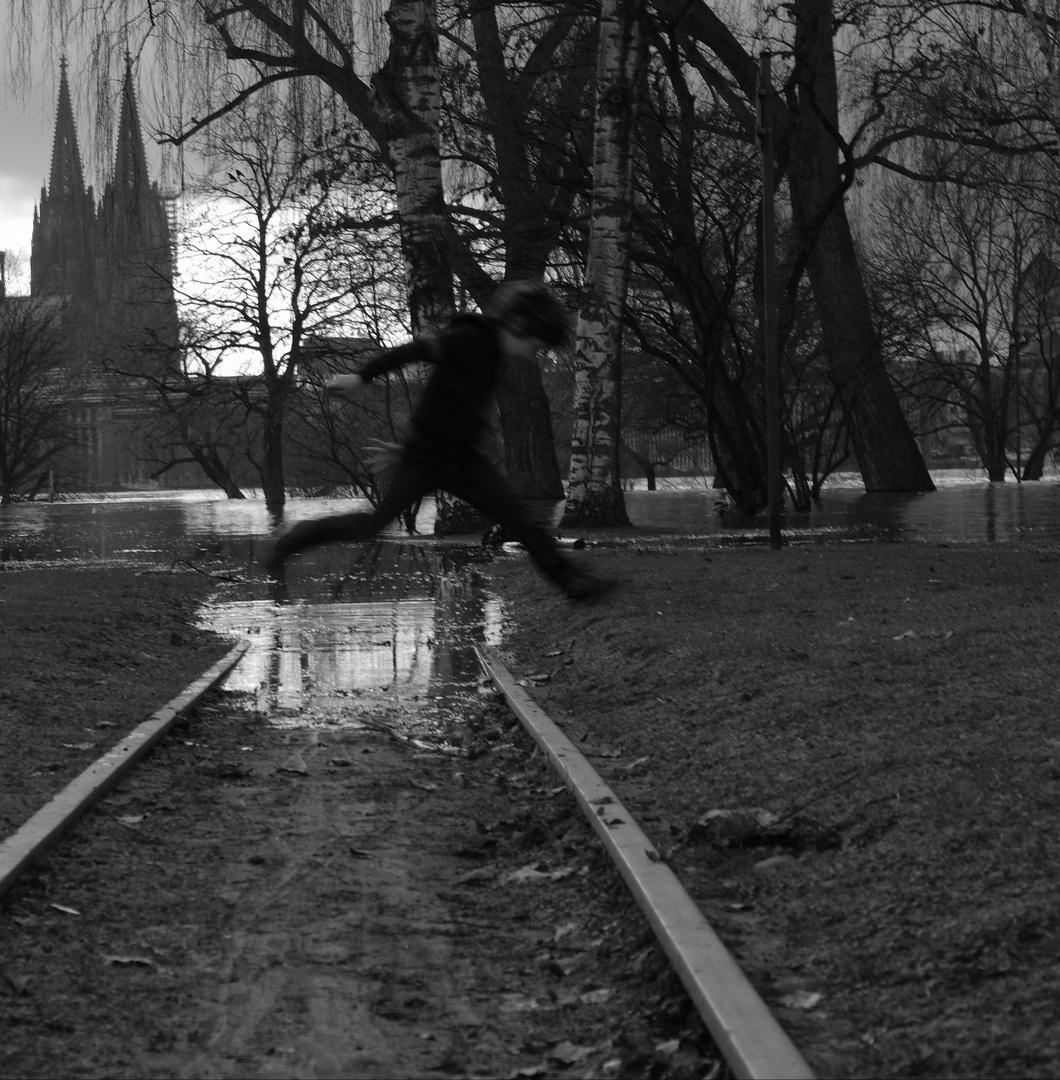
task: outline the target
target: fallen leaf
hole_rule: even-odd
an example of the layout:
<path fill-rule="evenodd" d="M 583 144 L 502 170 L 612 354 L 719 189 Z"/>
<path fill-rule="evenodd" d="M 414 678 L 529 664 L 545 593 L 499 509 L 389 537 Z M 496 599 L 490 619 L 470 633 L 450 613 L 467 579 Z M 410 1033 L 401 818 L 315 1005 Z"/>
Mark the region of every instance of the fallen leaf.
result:
<path fill-rule="evenodd" d="M 579 1046 L 568 1041 L 563 1041 L 551 1049 L 547 1055 L 548 1059 L 567 1065 L 572 1065 L 584 1060 L 594 1052 L 594 1047 L 584 1046 Z"/>
<path fill-rule="evenodd" d="M 556 870 L 540 871 L 533 865 L 528 865 L 506 875 L 501 879 L 503 883 L 535 883 L 543 881 L 559 881 L 574 874 L 576 870 L 572 867 L 561 868 Z"/>
<path fill-rule="evenodd" d="M 501 879 L 503 883 L 513 883 L 517 884 L 537 882 L 549 879 L 550 876 L 548 872 L 539 871 L 535 868 L 531 866 L 527 866 L 506 875 Z"/>
<path fill-rule="evenodd" d="M 792 993 L 785 995 L 778 1000 L 783 1007 L 805 1010 L 813 1009 L 822 999 L 822 993 L 799 990 Z"/>
<path fill-rule="evenodd" d="M 607 1001 L 615 992 L 611 989 L 601 988 L 595 990 L 584 992 L 579 997 L 580 1001 L 585 1004 L 601 1004 Z"/>
<path fill-rule="evenodd" d="M 301 775 L 308 775 L 309 770 L 301 755 L 297 753 L 293 753 L 287 759 L 277 770 L 279 772 L 291 773 Z"/>
<path fill-rule="evenodd" d="M 17 996 L 24 994 L 28 985 L 29 981 L 28 977 L 15 976 L 1 969 L 0 970 L 0 992 L 8 993 Z"/>
<path fill-rule="evenodd" d="M 500 1008 L 501 1012 L 520 1013 L 538 1011 L 540 1007 L 536 999 L 528 995 L 516 993 L 502 993 L 500 997 Z"/>
<path fill-rule="evenodd" d="M 597 747 L 586 747 L 584 752 L 587 757 L 616 758 L 621 756 L 621 752 L 605 745 L 601 745 Z"/>
<path fill-rule="evenodd" d="M 471 884 L 485 882 L 494 880 L 496 876 L 496 871 L 488 868 L 479 868 L 468 872 L 454 879 L 454 884 Z"/>
<path fill-rule="evenodd" d="M 764 873 L 793 864 L 797 861 L 792 855 L 780 854 L 762 860 L 754 864 L 753 869 L 758 872 Z"/>

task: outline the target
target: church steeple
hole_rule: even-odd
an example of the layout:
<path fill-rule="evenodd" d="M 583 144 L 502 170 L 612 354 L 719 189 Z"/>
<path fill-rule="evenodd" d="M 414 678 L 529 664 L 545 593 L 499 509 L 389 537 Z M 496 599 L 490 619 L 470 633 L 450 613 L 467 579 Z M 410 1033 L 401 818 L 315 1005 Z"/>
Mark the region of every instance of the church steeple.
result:
<path fill-rule="evenodd" d="M 113 176 L 106 186 L 100 210 L 101 228 L 107 239 L 111 257 L 121 262 L 142 264 L 149 262 L 167 278 L 172 278 L 172 246 L 165 203 L 157 185 L 150 179 L 133 78 L 132 59 L 127 52 Z"/>
<path fill-rule="evenodd" d="M 83 172 L 67 74 L 67 62 L 64 56 L 61 61 L 61 73 L 49 186 L 48 192 L 52 199 L 79 200 L 83 198 L 85 191 Z"/>
<path fill-rule="evenodd" d="M 91 186 L 86 190 L 67 72 L 67 62 L 64 56 L 62 62 L 50 176 L 47 188 L 42 188 L 39 208 L 35 209 L 31 251 L 31 292 L 35 295 L 64 295 L 90 301 L 95 295 L 93 252 L 96 215 Z"/>
<path fill-rule="evenodd" d="M 157 183 L 151 182 L 134 86 L 132 59 L 127 52 L 113 176 L 106 184 L 99 211 L 99 230 L 106 269 L 100 292 L 115 327 L 115 342 L 131 357 L 139 370 L 168 370 L 177 355 L 178 323 L 172 282 L 175 262 L 166 204 Z"/>
<path fill-rule="evenodd" d="M 127 52 L 125 74 L 122 93 L 122 104 L 117 143 L 113 183 L 116 193 L 122 193 L 128 200 L 137 201 L 151 190 L 144 144 L 133 83 L 132 64 L 131 56 Z"/>

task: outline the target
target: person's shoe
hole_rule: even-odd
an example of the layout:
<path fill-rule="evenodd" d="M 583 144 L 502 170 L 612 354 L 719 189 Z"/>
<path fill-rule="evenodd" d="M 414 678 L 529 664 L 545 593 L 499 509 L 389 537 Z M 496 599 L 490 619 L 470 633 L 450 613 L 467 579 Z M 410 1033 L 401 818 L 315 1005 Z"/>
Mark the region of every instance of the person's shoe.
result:
<path fill-rule="evenodd" d="M 564 590 L 568 598 L 573 602 L 584 604 L 594 604 L 605 598 L 619 584 L 616 580 L 608 578 L 602 578 L 583 571 L 576 571 L 565 583 Z"/>

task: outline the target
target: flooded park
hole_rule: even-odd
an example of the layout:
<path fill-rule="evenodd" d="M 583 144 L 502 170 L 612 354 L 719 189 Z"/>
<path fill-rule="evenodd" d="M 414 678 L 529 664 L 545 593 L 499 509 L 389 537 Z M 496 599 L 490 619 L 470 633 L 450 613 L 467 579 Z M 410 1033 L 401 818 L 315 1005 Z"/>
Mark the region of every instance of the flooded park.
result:
<path fill-rule="evenodd" d="M 260 499 L 229 500 L 209 491 L 126 493 L 64 501 L 22 503 L 0 508 L 0 568 L 67 565 L 191 566 L 218 579 L 218 593 L 201 615 L 207 627 L 251 645 L 229 680 L 226 689 L 251 695 L 256 708 L 278 726 L 327 728 L 376 726 L 444 751 L 452 718 L 466 710 L 482 676 L 473 648 L 503 643 L 504 610 L 484 585 L 476 567 L 493 555 L 474 538 L 435 539 L 433 501 L 425 499 L 412 536 L 396 522 L 372 544 L 326 546 L 296 560 L 283 588 L 268 582 L 255 563 L 261 540 L 280 524 Z M 948 544 L 986 544 L 1060 538 L 1060 487 L 1056 483 L 990 484 L 970 472 L 942 476 L 936 492 L 922 495 L 866 495 L 853 483 L 834 485 L 811 513 L 784 515 L 783 526 L 786 544 L 898 542 Z M 637 544 L 725 546 L 769 543 L 764 518 L 746 520 L 718 509 L 718 493 L 702 482 L 676 481 L 654 491 L 628 490 L 625 501 L 632 525 L 653 530 L 638 536 Z M 349 508 L 346 499 L 291 499 L 285 508 L 284 523 Z M 591 543 L 619 545 L 630 541 L 617 537 Z M 519 550 L 510 546 L 501 554 L 518 559 Z"/>

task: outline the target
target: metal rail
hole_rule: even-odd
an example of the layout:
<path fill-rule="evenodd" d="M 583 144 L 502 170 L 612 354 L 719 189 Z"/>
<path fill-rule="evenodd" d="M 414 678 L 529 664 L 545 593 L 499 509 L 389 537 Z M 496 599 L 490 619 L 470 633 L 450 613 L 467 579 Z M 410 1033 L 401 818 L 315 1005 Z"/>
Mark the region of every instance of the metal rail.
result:
<path fill-rule="evenodd" d="M 815 1075 L 678 880 L 605 782 L 569 739 L 518 684 L 509 670 L 493 655 L 477 647 L 479 662 L 503 693 L 511 709 L 563 778 L 619 869 L 735 1076 L 752 1080 L 807 1080 Z"/>
<path fill-rule="evenodd" d="M 0 845 L 0 897 L 8 891 L 28 865 L 50 847 L 88 807 L 110 789 L 199 699 L 225 678 L 249 647 L 248 642 L 239 644 L 161 709 L 86 769 Z"/>

